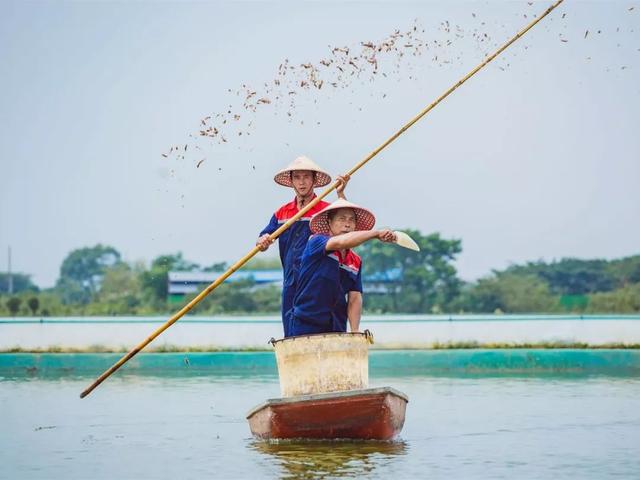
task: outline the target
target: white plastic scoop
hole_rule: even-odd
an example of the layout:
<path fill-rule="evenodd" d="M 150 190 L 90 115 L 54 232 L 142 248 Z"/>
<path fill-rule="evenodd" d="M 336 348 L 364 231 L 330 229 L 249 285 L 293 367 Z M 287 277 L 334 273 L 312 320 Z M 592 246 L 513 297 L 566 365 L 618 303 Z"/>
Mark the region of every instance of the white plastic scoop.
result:
<path fill-rule="evenodd" d="M 396 239 L 395 243 L 400 246 L 408 249 L 416 251 L 420 251 L 420 249 L 416 242 L 407 234 L 401 231 L 396 231 L 392 232 L 396 235 Z"/>

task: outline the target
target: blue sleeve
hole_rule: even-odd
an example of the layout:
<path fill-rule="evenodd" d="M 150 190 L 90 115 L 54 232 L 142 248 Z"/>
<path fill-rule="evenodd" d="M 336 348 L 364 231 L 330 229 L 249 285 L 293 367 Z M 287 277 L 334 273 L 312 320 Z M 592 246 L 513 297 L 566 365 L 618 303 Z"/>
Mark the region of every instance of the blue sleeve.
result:
<path fill-rule="evenodd" d="M 306 246 L 304 251 L 303 256 L 308 257 L 321 257 L 326 255 L 326 245 L 329 239 L 329 236 L 319 235 L 312 235 L 309 239 Z"/>
<path fill-rule="evenodd" d="M 278 222 L 276 218 L 275 213 L 271 218 L 269 224 L 259 233 L 259 237 L 265 234 L 271 234 L 277 230 L 278 228 Z"/>
<path fill-rule="evenodd" d="M 362 274 L 362 265 L 361 265 L 356 278 L 354 287 L 352 291 L 357 291 L 361 293 L 363 292 L 361 276 Z"/>

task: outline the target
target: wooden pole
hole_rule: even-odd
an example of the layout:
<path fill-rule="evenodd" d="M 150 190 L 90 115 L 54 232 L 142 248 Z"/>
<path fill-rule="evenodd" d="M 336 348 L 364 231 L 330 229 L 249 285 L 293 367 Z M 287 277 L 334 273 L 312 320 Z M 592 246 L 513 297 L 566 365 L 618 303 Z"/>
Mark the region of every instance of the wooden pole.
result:
<path fill-rule="evenodd" d="M 120 360 L 107 370 L 93 383 L 80 394 L 81 399 L 85 397 L 113 373 L 134 356 L 199 303 L 199 302 L 260 251 L 257 246 L 252 249 L 186 305 L 143 341 L 126 354 Z M 565 0 L 558 0 L 553 4 L 540 17 L 535 19 L 497 50 L 446 91 L 432 103 L 420 112 L 400 129 L 346 173 L 352 175 L 430 111 L 455 90 L 522 36 Z M 272 241 L 276 239 L 294 223 L 336 188 L 340 182 L 336 181 L 313 200 L 305 207 L 270 235 Z"/>

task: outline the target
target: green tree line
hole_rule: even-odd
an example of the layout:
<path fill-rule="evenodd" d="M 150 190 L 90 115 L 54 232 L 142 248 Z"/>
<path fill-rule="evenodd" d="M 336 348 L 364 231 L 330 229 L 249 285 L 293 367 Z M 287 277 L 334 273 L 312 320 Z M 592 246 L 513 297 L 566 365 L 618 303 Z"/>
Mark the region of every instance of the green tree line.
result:
<path fill-rule="evenodd" d="M 406 230 L 420 246 L 420 253 L 377 242 L 369 242 L 356 250 L 362 256 L 366 282 L 365 313 L 640 313 L 640 255 L 614 260 L 586 260 L 569 258 L 547 263 L 541 261 L 512 266 L 500 271 L 496 270 L 474 282 L 464 282 L 459 278 L 454 265 L 457 257 L 462 251 L 462 242 L 457 239 L 444 239 L 437 233 L 425 235 L 416 230 Z M 129 315 L 166 315 L 177 309 L 178 304 L 169 302 L 167 288 L 169 271 L 222 272 L 228 266 L 224 263 L 200 265 L 185 259 L 181 253 L 160 255 L 148 263 L 123 261 L 119 252 L 113 246 L 97 245 L 72 250 L 62 262 L 58 280 L 53 288 L 39 289 L 25 273 L 12 274 L 13 295 L 8 293 L 9 281 L 7 273 L 0 273 L 0 316 Z M 274 286 L 259 287 L 249 280 L 223 284 L 196 307 L 195 314 L 241 314 L 278 313 L 280 308 L 280 289 Z M 278 258 L 255 257 L 243 268 L 257 270 L 281 268 Z M 183 304 L 194 295 L 182 299 Z"/>

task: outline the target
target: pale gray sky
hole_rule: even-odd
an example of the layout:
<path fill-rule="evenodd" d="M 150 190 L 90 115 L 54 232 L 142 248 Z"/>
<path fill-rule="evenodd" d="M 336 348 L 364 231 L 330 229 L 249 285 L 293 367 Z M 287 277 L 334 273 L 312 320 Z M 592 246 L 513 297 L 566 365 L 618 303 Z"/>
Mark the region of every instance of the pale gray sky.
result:
<path fill-rule="evenodd" d="M 304 153 L 335 174 L 351 167 L 483 59 L 484 55 L 524 26 L 550 2 L 282 2 L 3 2 L 0 6 L 0 124 L 0 269 L 5 270 L 7 245 L 12 246 L 14 271 L 29 272 L 41 287 L 54 285 L 63 258 L 74 248 L 102 243 L 115 246 L 127 260 L 148 260 L 161 253 L 182 251 L 187 258 L 203 264 L 236 260 L 253 246 L 256 235 L 278 206 L 292 198 L 292 193 L 272 182 L 273 173 Z M 640 253 L 640 134 L 640 2 L 582 2 L 567 0 L 555 12 L 389 147 L 354 177 L 347 192 L 349 199 L 373 209 L 381 226 L 409 227 L 462 239 L 464 250 L 456 264 L 463 279 L 473 279 L 514 262 L 565 257 L 611 258 Z M 293 118 L 274 103 L 244 118 L 252 120 L 251 136 L 234 137 L 223 145 L 191 140 L 188 135 L 197 131 L 200 118 L 241 105 L 233 92 L 245 84 L 255 89 L 274 79 L 279 64 L 287 57 L 293 66 L 329 57 L 328 45 L 360 48 L 360 42 L 381 41 L 396 29 L 406 31 L 417 18 L 424 41 L 447 40 L 440 22 L 459 26 L 461 34 L 450 46 L 433 46 L 422 56 L 404 59 L 400 71 L 377 80 L 353 79 L 348 88 L 324 88 L 320 93 L 300 92 Z M 204 162 L 196 169 L 197 158 L 161 157 L 172 146 L 191 142 L 200 146 Z M 473 36 L 474 29 L 492 40 L 479 44 Z"/>

